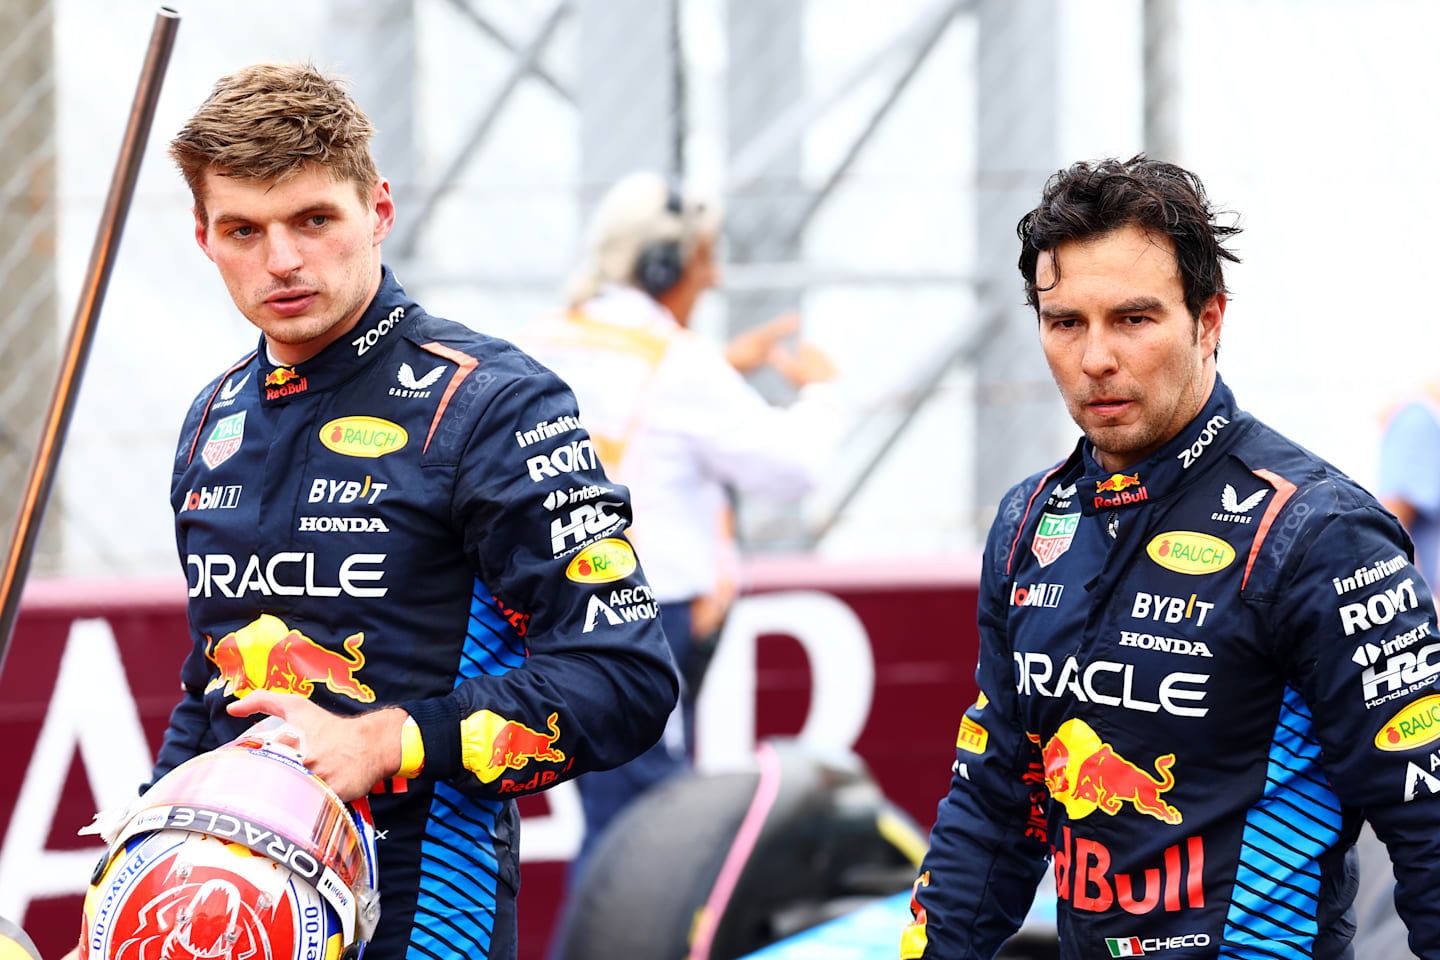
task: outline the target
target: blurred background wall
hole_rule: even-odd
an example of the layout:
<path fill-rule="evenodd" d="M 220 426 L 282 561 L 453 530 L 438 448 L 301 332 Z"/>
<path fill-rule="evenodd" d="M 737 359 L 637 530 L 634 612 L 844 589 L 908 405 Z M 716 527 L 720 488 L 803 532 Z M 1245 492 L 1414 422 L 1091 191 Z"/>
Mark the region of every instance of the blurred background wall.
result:
<path fill-rule="evenodd" d="M 1428 298 L 1429 225 L 1440 219 L 1435 37 L 1440 6 L 1420 0 L 555 0 L 210 0 L 179 5 L 184 18 L 35 568 L 80 577 L 178 575 L 166 492 L 180 416 L 199 387 L 252 347 L 256 337 L 193 242 L 188 196 L 162 149 L 219 75 L 255 60 L 307 58 L 355 78 L 355 94 L 381 128 L 376 151 L 401 205 L 385 257 L 428 310 L 501 336 L 559 305 L 559 289 L 578 252 L 584 213 L 609 180 L 643 166 L 715 189 L 727 207 L 727 287 L 704 302 L 696 326 L 718 340 L 787 308 L 802 311 L 805 335 L 835 356 L 852 430 L 827 486 L 800 505 L 740 504 L 745 546 L 753 551 L 811 549 L 837 559 L 972 554 L 1006 485 L 1064 455 L 1074 435 L 1045 372 L 1015 268 L 1014 224 L 1050 172 L 1076 159 L 1147 151 L 1193 168 L 1244 225 L 1219 369 L 1248 408 L 1366 483 L 1372 479 L 1382 410 L 1437 368 Z M 0 25 L 0 508 L 8 525 L 86 263 L 153 14 L 150 0 L 6 0 Z"/>

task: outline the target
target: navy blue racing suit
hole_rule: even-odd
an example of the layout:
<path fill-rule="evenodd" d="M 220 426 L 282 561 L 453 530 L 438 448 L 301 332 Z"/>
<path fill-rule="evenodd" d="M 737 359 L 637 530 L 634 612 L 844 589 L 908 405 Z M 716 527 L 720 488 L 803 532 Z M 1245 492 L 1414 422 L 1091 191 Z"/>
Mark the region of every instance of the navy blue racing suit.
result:
<path fill-rule="evenodd" d="M 1431 599 L 1400 524 L 1352 480 L 1238 408 L 1220 380 L 1199 416 L 1153 456 L 1118 474 L 1098 468 L 1084 439 L 1066 461 L 1017 485 L 1006 495 L 985 547 L 979 603 L 979 698 L 960 721 L 954 770 L 915 889 L 902 957 L 990 958 L 1021 923 L 1049 860 L 1058 894 L 1061 955 L 1066 958 L 1138 956 L 1300 960 L 1349 957 L 1356 869 L 1352 846 L 1362 819 L 1370 820 L 1395 862 L 1398 907 L 1419 958 L 1440 959 L 1440 647 Z"/>
<path fill-rule="evenodd" d="M 519 825 L 513 798 L 635 757 L 657 740 L 676 701 L 677 682 L 647 583 L 622 532 L 630 522 L 628 490 L 606 480 L 565 383 L 512 345 L 424 313 L 386 269 L 378 293 L 352 331 L 303 364 L 276 367 L 261 347 L 202 390 L 185 420 L 171 480 L 179 551 L 187 571 L 192 649 L 182 667 L 183 698 L 173 712 L 153 776 L 232 738 L 254 721 L 227 715 L 226 705 L 256 688 L 297 693 L 343 715 L 398 704 L 417 722 L 424 751 L 419 776 L 382 783 L 370 798 L 378 832 L 381 920 L 368 957 L 514 958 Z"/>

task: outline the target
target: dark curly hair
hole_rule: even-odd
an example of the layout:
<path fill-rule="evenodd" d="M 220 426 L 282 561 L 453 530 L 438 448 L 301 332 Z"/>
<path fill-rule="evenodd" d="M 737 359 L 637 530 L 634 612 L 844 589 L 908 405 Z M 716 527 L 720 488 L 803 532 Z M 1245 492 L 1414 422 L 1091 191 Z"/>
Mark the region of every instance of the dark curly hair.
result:
<path fill-rule="evenodd" d="M 1090 239 L 1131 224 L 1152 233 L 1169 237 L 1174 246 L 1187 308 L 1197 320 L 1208 298 L 1225 291 L 1222 261 L 1240 262 L 1238 257 L 1224 246 L 1224 242 L 1240 232 L 1240 226 L 1216 223 L 1217 211 L 1211 207 L 1200 179 L 1184 168 L 1139 154 L 1125 161 L 1112 158 L 1075 164 L 1052 175 L 1046 183 L 1040 204 L 1020 219 L 1016 233 L 1023 244 L 1018 265 L 1024 279 L 1027 303 L 1038 310 L 1037 263 L 1040 253 L 1068 241 Z"/>

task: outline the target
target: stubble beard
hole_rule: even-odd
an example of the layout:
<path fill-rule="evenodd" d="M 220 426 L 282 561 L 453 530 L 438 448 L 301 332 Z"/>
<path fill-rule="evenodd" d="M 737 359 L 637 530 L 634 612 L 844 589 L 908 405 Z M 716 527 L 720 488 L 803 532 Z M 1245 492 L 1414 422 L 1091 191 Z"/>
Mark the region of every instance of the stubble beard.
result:
<path fill-rule="evenodd" d="M 1151 455 L 1179 432 L 1191 418 L 1180 416 L 1180 411 L 1196 405 L 1204 376 L 1197 372 L 1185 390 L 1178 394 L 1170 408 L 1164 411 L 1142 410 L 1142 418 L 1137 422 L 1123 425 L 1086 427 L 1073 407 L 1070 412 L 1094 449 L 1108 458 L 1117 458 L 1131 465 Z"/>

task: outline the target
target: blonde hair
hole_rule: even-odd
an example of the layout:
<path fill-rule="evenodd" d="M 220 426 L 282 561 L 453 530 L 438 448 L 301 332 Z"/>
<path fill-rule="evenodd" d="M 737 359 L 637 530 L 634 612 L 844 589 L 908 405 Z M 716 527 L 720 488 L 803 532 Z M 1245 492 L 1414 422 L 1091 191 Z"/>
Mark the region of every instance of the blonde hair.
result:
<path fill-rule="evenodd" d="M 211 93 L 170 144 L 168 153 L 178 166 L 190 190 L 201 224 L 207 223 L 203 192 L 205 173 L 213 168 L 221 175 L 254 182 L 282 182 L 313 163 L 327 168 L 336 181 L 353 180 L 363 203 L 368 202 L 379 175 L 368 144 L 376 128 L 348 94 L 341 79 L 326 76 L 312 64 L 263 63 L 250 66 L 218 80 Z"/>
<path fill-rule="evenodd" d="M 567 282 L 566 297 L 572 307 L 594 297 L 605 284 L 636 285 L 635 273 L 642 252 L 652 244 L 670 242 L 679 244 L 682 262 L 688 262 L 700 242 L 715 242 L 721 228 L 721 213 L 718 201 L 702 192 L 681 190 L 658 173 L 643 171 L 630 174 L 613 184 L 598 202 L 590 219 L 583 262 Z"/>

